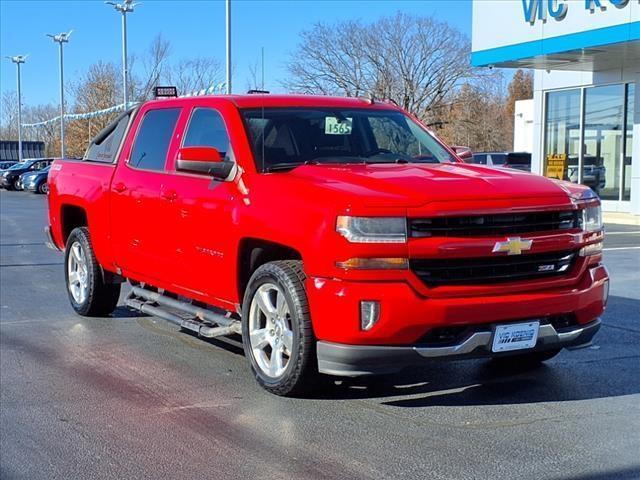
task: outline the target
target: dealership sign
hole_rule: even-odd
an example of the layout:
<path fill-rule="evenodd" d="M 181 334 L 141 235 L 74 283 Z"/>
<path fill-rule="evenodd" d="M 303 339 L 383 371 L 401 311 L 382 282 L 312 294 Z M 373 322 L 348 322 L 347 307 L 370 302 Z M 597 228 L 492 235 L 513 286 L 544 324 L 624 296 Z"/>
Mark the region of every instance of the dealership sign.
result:
<path fill-rule="evenodd" d="M 533 25 L 537 19 L 545 22 L 548 16 L 549 16 L 559 21 L 564 19 L 568 15 L 569 3 L 567 0 L 522 0 L 523 12 L 526 21 Z M 605 10 L 610 5 L 616 8 L 623 8 L 629 4 L 629 0 L 583 0 L 582 6 L 593 13 L 597 10 Z M 573 2 L 574 7 L 578 2 Z"/>

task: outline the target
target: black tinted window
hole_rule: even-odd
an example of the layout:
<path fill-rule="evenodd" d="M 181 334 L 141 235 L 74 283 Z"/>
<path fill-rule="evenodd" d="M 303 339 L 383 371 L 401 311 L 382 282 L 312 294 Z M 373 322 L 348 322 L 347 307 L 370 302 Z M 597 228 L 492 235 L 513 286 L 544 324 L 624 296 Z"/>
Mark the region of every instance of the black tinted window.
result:
<path fill-rule="evenodd" d="M 490 157 L 491 157 L 491 161 L 493 165 L 502 165 L 504 164 L 506 159 L 506 155 L 502 154 L 491 154 Z"/>
<path fill-rule="evenodd" d="M 137 134 L 132 150 L 130 160 L 131 165 L 139 168 L 153 170 L 164 170 L 167 156 L 167 152 L 180 111 L 180 109 L 161 109 L 148 111 L 142 121 Z"/>
<path fill-rule="evenodd" d="M 229 151 L 229 139 L 225 125 L 221 115 L 216 110 L 205 108 L 197 108 L 192 115 L 185 136 L 183 146 L 187 147 L 191 146 L 210 147 L 216 148 L 224 158 Z"/>
<path fill-rule="evenodd" d="M 85 153 L 84 159 L 89 160 L 109 163 L 113 163 L 125 131 L 131 114 L 126 114 L 121 116 L 102 131 L 94 139 Z"/>
<path fill-rule="evenodd" d="M 487 162 L 487 156 L 484 154 L 475 154 L 474 156 L 473 154 L 474 163 L 479 164 L 486 164 Z"/>

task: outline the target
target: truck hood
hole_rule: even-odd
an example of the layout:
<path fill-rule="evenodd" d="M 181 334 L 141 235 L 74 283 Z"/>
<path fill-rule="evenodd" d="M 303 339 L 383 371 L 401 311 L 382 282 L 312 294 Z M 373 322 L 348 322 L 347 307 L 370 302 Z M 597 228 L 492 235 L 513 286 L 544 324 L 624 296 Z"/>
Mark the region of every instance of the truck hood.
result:
<path fill-rule="evenodd" d="M 364 205 L 373 207 L 394 205 L 408 207 L 417 207 L 430 202 L 457 200 L 556 197 L 562 197 L 566 202 L 570 192 L 563 184 L 538 175 L 507 168 L 496 168 L 460 163 L 442 164 L 376 164 L 302 166 L 292 171 L 288 174 L 338 194 L 360 197 Z"/>

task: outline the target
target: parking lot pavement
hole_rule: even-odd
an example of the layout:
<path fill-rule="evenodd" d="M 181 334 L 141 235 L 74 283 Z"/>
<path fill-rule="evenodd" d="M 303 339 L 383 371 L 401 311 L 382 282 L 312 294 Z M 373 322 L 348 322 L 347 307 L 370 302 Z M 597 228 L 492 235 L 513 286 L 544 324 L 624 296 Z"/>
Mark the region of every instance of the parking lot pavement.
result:
<path fill-rule="evenodd" d="M 45 249 L 42 232 L 46 217 L 45 197 L 0 190 L 0 479 L 151 478 L 290 479 L 483 479 L 494 478 L 553 479 L 640 478 L 640 257 L 638 229 L 608 226 L 605 259 L 612 276 L 611 295 L 603 326 L 592 348 L 563 353 L 541 368 L 520 373 L 498 369 L 483 361 L 436 363 L 397 376 L 378 379 L 344 381 L 309 399 L 283 399 L 262 391 L 251 377 L 241 351 L 232 345 L 204 341 L 180 332 L 162 320 L 139 316 L 120 306 L 112 318 L 80 318 L 71 311 L 63 281 L 62 255 Z"/>

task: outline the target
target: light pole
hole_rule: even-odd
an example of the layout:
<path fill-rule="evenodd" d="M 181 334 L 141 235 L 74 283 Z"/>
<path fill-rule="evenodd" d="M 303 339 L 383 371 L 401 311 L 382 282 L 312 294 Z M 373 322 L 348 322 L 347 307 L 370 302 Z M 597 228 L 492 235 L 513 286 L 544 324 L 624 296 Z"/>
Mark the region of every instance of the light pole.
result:
<path fill-rule="evenodd" d="M 231 67 L 232 69 L 231 50 L 231 0 L 226 0 L 226 93 L 231 94 L 232 88 Z"/>
<path fill-rule="evenodd" d="M 61 140 L 61 152 L 60 154 L 61 158 L 65 158 L 65 145 L 64 134 L 65 128 L 64 115 L 65 111 L 64 104 L 64 82 L 63 59 L 63 44 L 68 43 L 72 30 L 66 33 L 62 33 L 55 35 L 51 34 L 47 34 L 53 41 L 59 44 L 59 60 L 60 82 L 60 118 Z"/>
<path fill-rule="evenodd" d="M 20 65 L 24 63 L 29 55 L 17 55 L 10 57 L 6 57 L 16 64 L 17 70 L 17 86 L 18 108 L 18 158 L 19 162 L 22 162 L 22 137 L 21 122 L 22 124 L 21 115 L 21 76 Z"/>
<path fill-rule="evenodd" d="M 115 10 L 121 13 L 122 17 L 122 53 L 123 75 L 123 99 L 125 111 L 128 108 L 128 73 L 127 50 L 127 37 L 126 14 L 134 12 L 134 7 L 140 3 L 134 3 L 133 0 L 124 0 L 124 2 L 119 4 L 115 2 L 107 1 L 104 3 L 114 6 Z"/>

